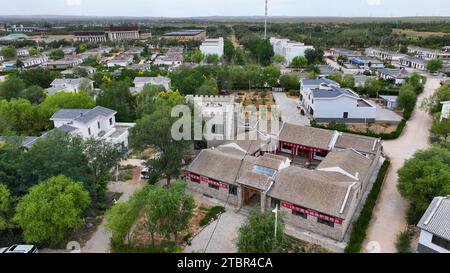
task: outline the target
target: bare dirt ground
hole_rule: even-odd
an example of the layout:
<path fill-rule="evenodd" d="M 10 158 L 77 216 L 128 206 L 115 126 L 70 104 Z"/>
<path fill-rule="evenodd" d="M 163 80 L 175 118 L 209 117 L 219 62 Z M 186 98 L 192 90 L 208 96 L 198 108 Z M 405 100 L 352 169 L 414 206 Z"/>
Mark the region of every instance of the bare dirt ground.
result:
<path fill-rule="evenodd" d="M 427 32 L 417 31 L 410 29 L 394 29 L 391 31 L 395 34 L 400 34 L 398 35 L 404 34 L 409 36 L 428 37 L 433 36 L 437 36 L 442 37 L 446 35 L 449 35 L 449 33 L 439 32 Z"/>
<path fill-rule="evenodd" d="M 402 198 L 397 189 L 397 185 L 398 177 L 397 172 L 404 164 L 405 160 L 411 158 L 416 151 L 430 147 L 429 136 L 429 131 L 432 121 L 431 116 L 425 111 L 419 108 L 424 98 L 431 96 L 440 86 L 440 79 L 434 78 L 428 78 L 423 94 L 420 95 L 415 110 L 402 135 L 396 140 L 384 142 L 384 151 L 391 159 L 391 166 L 388 172 L 380 195 L 374 210 L 374 214 L 368 230 L 366 241 L 364 244 L 365 252 L 386 253 L 396 253 L 395 243 L 397 235 L 402 232 L 407 228 L 406 217 L 406 211 L 408 207 L 408 202 Z"/>

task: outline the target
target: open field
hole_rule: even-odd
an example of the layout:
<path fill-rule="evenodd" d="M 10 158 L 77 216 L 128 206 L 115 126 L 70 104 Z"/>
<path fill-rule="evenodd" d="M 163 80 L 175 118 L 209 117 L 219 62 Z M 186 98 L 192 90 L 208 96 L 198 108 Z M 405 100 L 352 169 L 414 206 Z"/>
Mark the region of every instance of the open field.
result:
<path fill-rule="evenodd" d="M 408 36 L 428 37 L 433 36 L 437 36 L 442 37 L 446 35 L 450 35 L 450 33 L 440 32 L 431 32 L 417 31 L 410 29 L 394 29 L 391 31 L 395 34 L 399 34 L 400 35 L 404 34 Z"/>

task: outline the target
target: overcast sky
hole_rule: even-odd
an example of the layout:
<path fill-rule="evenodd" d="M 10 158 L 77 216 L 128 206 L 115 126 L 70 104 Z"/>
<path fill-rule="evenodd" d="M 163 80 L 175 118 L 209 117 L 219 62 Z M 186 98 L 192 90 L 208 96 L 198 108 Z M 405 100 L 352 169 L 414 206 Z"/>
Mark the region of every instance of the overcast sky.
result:
<path fill-rule="evenodd" d="M 160 17 L 185 17 L 208 16 L 251 16 L 264 14 L 264 0 L 0 0 L 0 15 L 90 15 L 113 16 L 137 16 Z M 379 17 L 420 16 L 450 16 L 450 0 L 444 0 L 269 0 L 269 15 L 276 16 L 327 16 L 350 17 L 366 17 L 370 16 Z"/>

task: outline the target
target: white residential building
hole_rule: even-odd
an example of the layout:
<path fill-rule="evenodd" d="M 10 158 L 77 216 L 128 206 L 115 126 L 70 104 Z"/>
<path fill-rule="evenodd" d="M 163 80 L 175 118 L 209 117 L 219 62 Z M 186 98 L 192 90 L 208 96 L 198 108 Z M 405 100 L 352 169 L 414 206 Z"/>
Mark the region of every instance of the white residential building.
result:
<path fill-rule="evenodd" d="M 89 83 L 88 84 L 90 89 L 93 90 L 94 86 L 93 85 L 93 81 L 85 78 L 77 78 L 75 79 L 55 79 L 51 84 L 50 83 L 51 87 L 47 89 L 46 88 L 48 95 L 52 95 L 58 92 L 64 92 L 77 93 L 80 91 L 80 87 L 83 82 Z"/>
<path fill-rule="evenodd" d="M 441 102 L 441 104 L 443 104 L 442 110 L 441 113 L 441 120 L 440 118 L 441 122 L 443 119 L 448 119 L 450 116 L 450 101 L 444 101 L 446 102 Z"/>
<path fill-rule="evenodd" d="M 139 92 L 143 90 L 145 85 L 149 84 L 156 85 L 164 87 L 165 92 L 170 90 L 170 82 L 171 82 L 170 78 L 165 77 L 161 76 L 156 76 L 158 77 L 135 77 L 134 82 L 133 81 L 134 87 L 129 88 L 131 93 L 135 93 Z"/>
<path fill-rule="evenodd" d="M 418 247 L 418 252 L 423 253 L 450 253 L 450 195 L 445 197 L 435 197 L 419 222 L 417 226 L 421 229 Z"/>
<path fill-rule="evenodd" d="M 379 48 L 367 48 L 365 51 L 366 56 L 375 57 L 386 62 L 393 63 L 399 63 L 400 59 L 406 57 L 407 57 L 407 55 L 399 53 L 385 49 Z"/>
<path fill-rule="evenodd" d="M 201 44 L 200 49 L 203 55 L 217 55 L 220 57 L 222 57 L 224 53 L 224 40 L 221 36 L 220 38 L 214 39 L 207 39 Z"/>
<path fill-rule="evenodd" d="M 438 59 L 445 60 L 443 61 L 450 60 L 450 52 L 448 52 L 426 48 L 416 47 L 412 46 L 408 46 L 408 53 L 416 55 L 419 58 L 427 60 Z"/>
<path fill-rule="evenodd" d="M 73 57 L 66 57 L 63 59 L 51 61 L 44 63 L 44 67 L 48 69 L 65 69 L 77 66 L 83 63 L 83 59 L 75 56 Z"/>
<path fill-rule="evenodd" d="M 426 70 L 427 61 L 424 59 L 412 57 L 405 57 L 400 59 L 400 65 L 407 67 L 414 68 L 412 69 L 422 70 L 422 71 Z"/>
<path fill-rule="evenodd" d="M 270 42 L 273 47 L 274 51 L 274 53 L 282 56 L 285 58 L 286 64 L 290 64 L 295 57 L 300 56 L 304 56 L 307 49 L 314 49 L 314 47 L 312 46 L 308 46 L 303 43 L 297 42 L 293 42 L 288 39 L 280 39 L 272 37 L 271 39 L 270 37 Z"/>
<path fill-rule="evenodd" d="M 47 62 L 49 61 L 49 57 L 45 55 L 41 55 L 41 56 L 32 57 L 20 60 L 23 62 L 24 66 L 24 68 L 28 68 L 37 66 L 42 65 Z"/>
<path fill-rule="evenodd" d="M 387 80 L 393 79 L 394 80 L 396 85 L 400 85 L 404 83 L 407 78 L 411 76 L 411 73 L 407 72 L 405 69 L 401 68 L 391 69 L 386 68 L 384 69 L 379 69 L 377 72 L 378 77 Z"/>
<path fill-rule="evenodd" d="M 128 148 L 128 141 L 129 129 L 135 125 L 132 123 L 117 123 L 115 119 L 116 111 L 99 106 L 92 109 L 61 109 L 52 116 L 50 120 L 54 122 L 54 126 L 60 130 L 73 134 L 78 135 L 86 139 L 91 137 L 104 139 L 114 144 L 121 144 Z"/>
<path fill-rule="evenodd" d="M 339 84 L 331 80 L 322 78 L 324 79 L 308 80 L 302 80 L 301 85 L 300 100 L 307 113 L 318 122 L 330 122 L 361 123 L 374 122 L 376 118 L 376 107 L 366 100 L 362 98 L 352 90 L 340 88 Z"/>
<path fill-rule="evenodd" d="M 124 55 L 120 55 L 108 61 L 107 62 L 107 67 L 114 67 L 118 66 L 122 67 L 126 67 L 132 63 L 133 61 L 133 56 L 129 55 L 126 55 L 122 54 Z"/>

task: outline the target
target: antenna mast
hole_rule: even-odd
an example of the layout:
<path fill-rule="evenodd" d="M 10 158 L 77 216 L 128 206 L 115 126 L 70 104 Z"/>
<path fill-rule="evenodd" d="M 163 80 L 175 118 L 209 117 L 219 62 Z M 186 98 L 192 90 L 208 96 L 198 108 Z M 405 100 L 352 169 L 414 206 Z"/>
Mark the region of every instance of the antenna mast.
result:
<path fill-rule="evenodd" d="M 268 0 L 265 0 L 265 25 L 264 38 L 267 39 L 267 24 L 268 8 Z"/>

